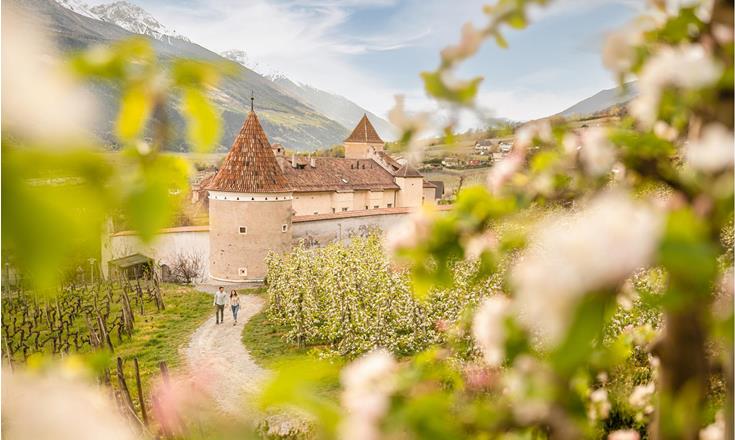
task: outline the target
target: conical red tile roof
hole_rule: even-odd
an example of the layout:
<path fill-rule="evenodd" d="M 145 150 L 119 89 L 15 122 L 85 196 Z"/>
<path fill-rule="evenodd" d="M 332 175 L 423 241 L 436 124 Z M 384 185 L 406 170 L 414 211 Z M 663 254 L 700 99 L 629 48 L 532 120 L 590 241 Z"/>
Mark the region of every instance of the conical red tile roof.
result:
<path fill-rule="evenodd" d="M 383 143 L 384 141 L 379 136 L 377 132 L 369 120 L 365 113 L 351 134 L 344 142 L 378 143 Z"/>
<path fill-rule="evenodd" d="M 211 181 L 207 189 L 217 191 L 249 193 L 260 193 L 287 192 L 291 190 L 285 177 L 277 162 L 266 135 L 255 113 L 251 111 L 225 159 L 220 169 Z"/>

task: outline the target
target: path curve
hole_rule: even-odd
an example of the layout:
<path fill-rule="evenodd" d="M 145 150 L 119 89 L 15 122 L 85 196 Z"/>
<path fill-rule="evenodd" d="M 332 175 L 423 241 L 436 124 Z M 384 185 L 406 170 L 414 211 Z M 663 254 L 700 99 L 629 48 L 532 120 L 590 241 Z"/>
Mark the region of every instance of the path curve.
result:
<path fill-rule="evenodd" d="M 212 310 L 212 316 L 194 332 L 185 353 L 187 365 L 190 371 L 207 371 L 207 375 L 212 378 L 208 391 L 223 410 L 230 414 L 242 414 L 247 395 L 256 392 L 268 375 L 268 371 L 257 365 L 242 343 L 242 333 L 244 324 L 262 309 L 265 302 L 263 298 L 255 295 L 241 295 L 238 323 L 234 326 L 230 308 L 226 306 L 224 324 L 215 324 L 214 306 Z"/>

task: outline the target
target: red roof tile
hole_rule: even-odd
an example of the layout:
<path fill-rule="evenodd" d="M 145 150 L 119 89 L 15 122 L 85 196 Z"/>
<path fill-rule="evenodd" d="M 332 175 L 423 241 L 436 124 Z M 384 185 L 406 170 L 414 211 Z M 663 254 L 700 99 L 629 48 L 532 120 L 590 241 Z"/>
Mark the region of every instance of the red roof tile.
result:
<path fill-rule="evenodd" d="M 231 192 L 256 193 L 287 192 L 291 190 L 277 162 L 266 135 L 255 113 L 251 111 L 218 172 L 212 180 L 207 189 L 211 190 Z"/>
<path fill-rule="evenodd" d="M 278 161 L 288 182 L 294 192 L 326 191 L 371 190 L 399 189 L 392 175 L 372 159 L 352 159 L 325 157 L 318 157 L 312 158 L 316 166 L 312 168 L 308 159 L 301 157 L 297 159 L 298 168 L 293 168 L 291 159 L 279 156 Z"/>
<path fill-rule="evenodd" d="M 345 142 L 377 143 L 384 143 L 373 126 L 370 122 L 366 114 L 364 115 Z"/>

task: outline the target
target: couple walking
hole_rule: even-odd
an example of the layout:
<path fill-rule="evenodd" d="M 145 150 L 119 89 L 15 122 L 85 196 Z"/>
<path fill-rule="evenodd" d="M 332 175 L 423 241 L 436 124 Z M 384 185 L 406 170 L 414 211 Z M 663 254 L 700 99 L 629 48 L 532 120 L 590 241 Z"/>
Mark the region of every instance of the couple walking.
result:
<path fill-rule="evenodd" d="M 228 302 L 231 307 L 234 323 L 233 321 L 233 326 L 237 324 L 237 316 L 240 306 L 239 296 L 235 290 L 231 291 L 228 297 L 222 286 L 220 286 L 214 297 L 214 304 L 216 307 L 216 324 L 221 324 L 224 320 L 224 309 Z"/>

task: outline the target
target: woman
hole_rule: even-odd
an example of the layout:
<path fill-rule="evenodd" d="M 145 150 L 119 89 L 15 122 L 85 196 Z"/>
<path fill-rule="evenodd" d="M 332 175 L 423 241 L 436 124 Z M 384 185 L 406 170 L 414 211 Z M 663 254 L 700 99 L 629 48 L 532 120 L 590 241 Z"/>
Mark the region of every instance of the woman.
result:
<path fill-rule="evenodd" d="M 239 296 L 235 290 L 231 290 L 230 296 L 229 300 L 231 308 L 234 321 L 233 326 L 237 324 L 237 316 L 240 306 Z"/>

